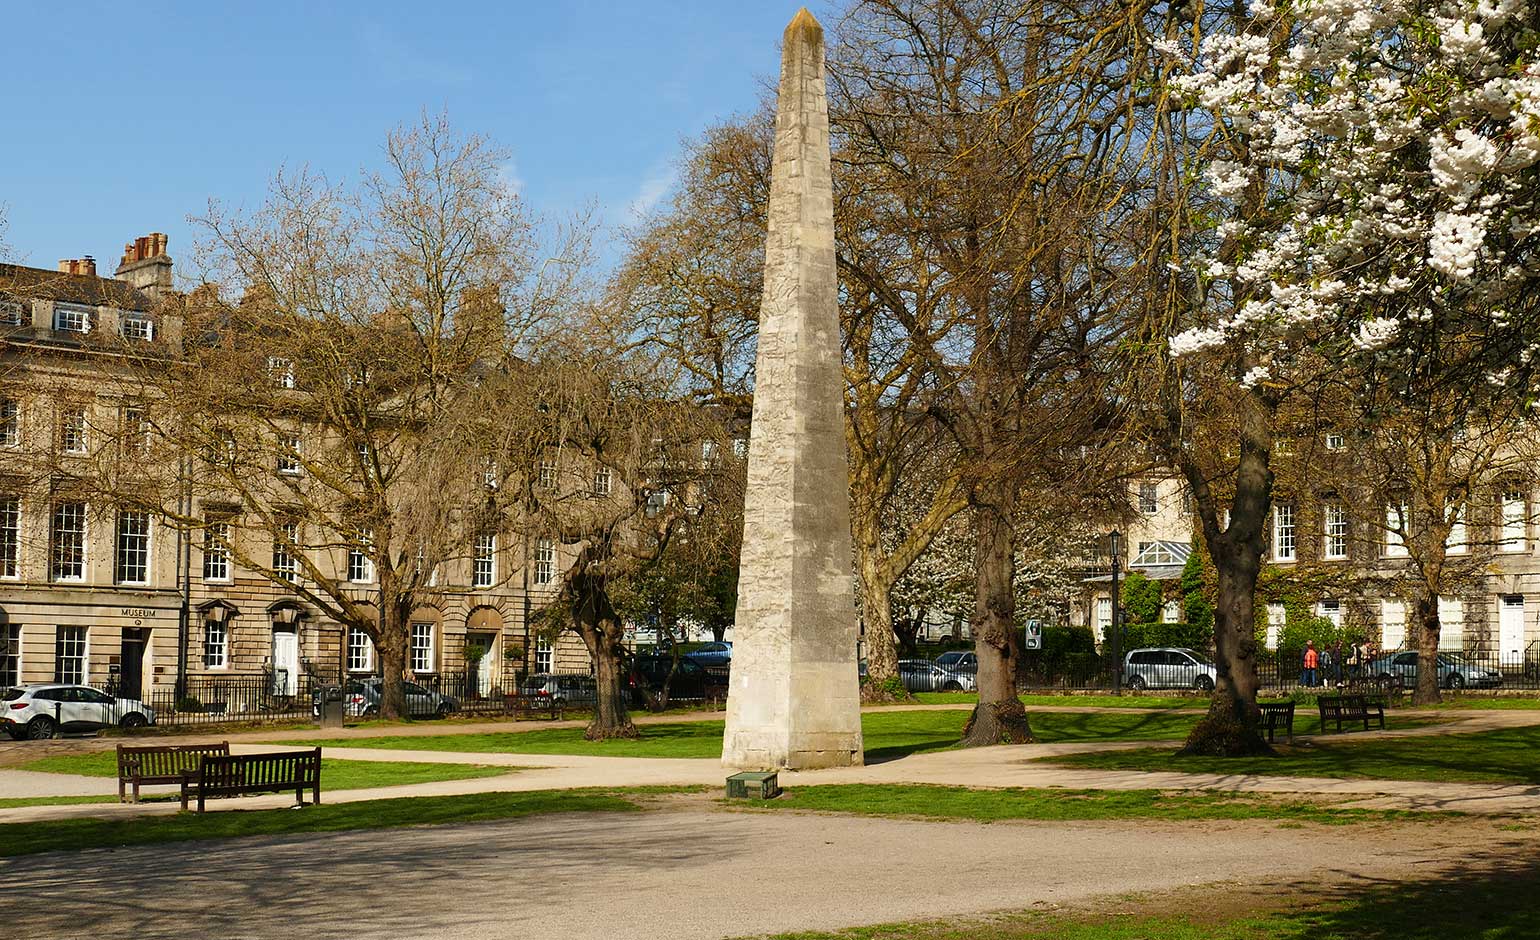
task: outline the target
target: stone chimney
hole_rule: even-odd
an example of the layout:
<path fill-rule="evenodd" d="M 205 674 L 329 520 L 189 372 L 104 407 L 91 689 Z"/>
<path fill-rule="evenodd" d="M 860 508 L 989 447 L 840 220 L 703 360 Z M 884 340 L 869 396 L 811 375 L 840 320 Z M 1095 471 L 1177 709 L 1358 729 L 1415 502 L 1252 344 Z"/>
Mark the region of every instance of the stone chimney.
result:
<path fill-rule="evenodd" d="M 167 253 L 168 236 L 163 233 L 152 233 L 126 244 L 122 260 L 114 276 L 158 300 L 172 291 L 172 259 Z"/>
<path fill-rule="evenodd" d="M 96 264 L 94 257 L 87 255 L 79 259 L 61 259 L 58 264 L 58 270 L 63 273 L 93 277 L 97 277 Z"/>

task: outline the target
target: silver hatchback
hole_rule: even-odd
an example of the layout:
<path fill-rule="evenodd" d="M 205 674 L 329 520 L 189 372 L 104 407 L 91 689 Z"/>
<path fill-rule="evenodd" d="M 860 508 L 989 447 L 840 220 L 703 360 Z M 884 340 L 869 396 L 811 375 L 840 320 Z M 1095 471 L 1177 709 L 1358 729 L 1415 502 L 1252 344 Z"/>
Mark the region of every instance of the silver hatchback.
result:
<path fill-rule="evenodd" d="M 1136 690 L 1148 688 L 1180 688 L 1210 691 L 1214 688 L 1217 674 L 1216 666 L 1205 654 L 1188 648 L 1143 648 L 1130 651 L 1125 657 L 1123 677 L 1124 683 L 1129 689 Z"/>

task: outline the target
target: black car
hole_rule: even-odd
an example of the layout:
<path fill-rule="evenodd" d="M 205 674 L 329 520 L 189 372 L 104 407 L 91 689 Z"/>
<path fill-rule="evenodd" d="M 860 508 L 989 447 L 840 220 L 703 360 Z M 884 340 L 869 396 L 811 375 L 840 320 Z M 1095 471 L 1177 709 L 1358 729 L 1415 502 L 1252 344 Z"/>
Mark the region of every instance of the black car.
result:
<path fill-rule="evenodd" d="M 639 704 L 645 704 L 650 696 L 660 693 L 667 681 L 670 700 L 706 700 L 726 697 L 728 682 L 728 668 L 707 666 L 682 655 L 677 661 L 670 655 L 645 654 L 634 658 L 630 674 L 630 685 L 634 701 Z"/>

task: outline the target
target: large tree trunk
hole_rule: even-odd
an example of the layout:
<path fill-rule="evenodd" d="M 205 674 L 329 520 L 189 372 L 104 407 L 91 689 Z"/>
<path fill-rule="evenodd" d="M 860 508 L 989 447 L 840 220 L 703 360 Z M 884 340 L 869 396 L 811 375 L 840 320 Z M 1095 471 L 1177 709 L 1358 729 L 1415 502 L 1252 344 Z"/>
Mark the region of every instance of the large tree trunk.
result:
<path fill-rule="evenodd" d="M 1441 624 L 1436 596 L 1421 591 L 1414 601 L 1414 611 L 1416 627 L 1417 667 L 1416 681 L 1411 702 L 1417 705 L 1437 704 L 1442 700 L 1437 667 L 1437 657 L 1441 634 Z"/>
<path fill-rule="evenodd" d="M 623 627 L 603 584 L 602 578 L 581 574 L 574 584 L 574 620 L 594 663 L 596 683 L 596 699 L 593 719 L 585 731 L 586 740 L 603 740 L 615 738 L 637 738 L 639 734 L 629 715 L 626 703 L 626 675 L 624 667 Z"/>
<path fill-rule="evenodd" d="M 1273 476 L 1269 462 L 1271 438 L 1270 412 L 1257 399 L 1247 399 L 1242 412 L 1241 437 L 1229 526 L 1222 534 L 1206 480 L 1191 465 L 1186 469 L 1190 484 L 1203 492 L 1205 540 L 1218 577 L 1215 611 L 1215 646 L 1216 676 L 1209 711 L 1193 729 L 1180 753 L 1189 755 L 1238 756 L 1274 753 L 1261 735 L 1261 714 L 1256 701 L 1259 688 L 1255 626 L 1256 589 L 1264 550 L 1264 523 L 1271 511 Z"/>
<path fill-rule="evenodd" d="M 1014 535 L 1009 514 L 1001 510 L 1002 501 L 975 509 L 976 551 L 976 602 L 972 626 L 978 663 L 977 679 L 979 700 L 964 729 L 964 746 L 981 746 L 1009 743 L 1027 743 L 1034 740 L 1026 711 L 1016 693 L 1016 663 L 1020 656 L 1020 644 L 1014 640 Z"/>
<path fill-rule="evenodd" d="M 391 624 L 391 613 L 387 610 L 383 631 L 376 628 L 375 651 L 378 658 L 382 682 L 381 688 L 380 717 L 386 720 L 402 720 L 408 717 L 403 673 L 407 666 L 407 636 L 400 624 Z"/>
<path fill-rule="evenodd" d="M 860 582 L 867 657 L 867 675 L 861 689 L 862 702 L 872 703 L 908 700 L 912 698 L 902 684 L 899 674 L 896 637 L 893 627 L 891 605 L 892 583 L 875 570 L 875 565 L 863 559 Z"/>
<path fill-rule="evenodd" d="M 594 660 L 596 677 L 597 693 L 593 719 L 585 730 L 585 740 L 602 740 L 614 738 L 636 738 L 640 734 L 629 716 L 626 701 L 626 676 L 623 664 L 620 621 L 616 620 L 582 631 Z"/>
<path fill-rule="evenodd" d="M 1221 564 L 1219 556 L 1214 559 L 1219 573 L 1215 618 L 1216 668 L 1217 676 L 1209 710 L 1190 734 L 1180 753 L 1191 755 L 1230 756 L 1273 753 L 1259 732 L 1260 712 L 1256 704 L 1259 682 L 1256 666 L 1257 648 L 1254 621 L 1254 595 L 1261 560 L 1254 553 L 1243 549 L 1233 553 Z"/>

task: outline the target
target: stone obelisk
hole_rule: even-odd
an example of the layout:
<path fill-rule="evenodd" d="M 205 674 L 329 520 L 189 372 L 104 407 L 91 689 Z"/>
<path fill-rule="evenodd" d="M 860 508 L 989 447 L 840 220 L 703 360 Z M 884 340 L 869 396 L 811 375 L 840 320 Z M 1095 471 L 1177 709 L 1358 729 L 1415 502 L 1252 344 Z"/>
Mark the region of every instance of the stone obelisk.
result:
<path fill-rule="evenodd" d="M 745 520 L 723 755 L 724 766 L 740 770 L 805 769 L 862 764 L 857 657 L 858 630 L 854 603 L 841 344 L 837 302 L 832 189 L 823 30 L 806 8 L 798 12 L 784 32 L 745 506 Z"/>

